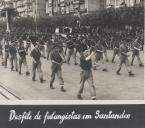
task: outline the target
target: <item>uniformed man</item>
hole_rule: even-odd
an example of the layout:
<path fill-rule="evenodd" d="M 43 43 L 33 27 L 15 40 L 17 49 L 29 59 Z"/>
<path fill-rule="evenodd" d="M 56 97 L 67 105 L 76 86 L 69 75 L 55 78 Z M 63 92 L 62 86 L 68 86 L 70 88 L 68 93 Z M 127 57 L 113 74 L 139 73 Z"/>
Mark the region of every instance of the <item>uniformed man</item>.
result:
<path fill-rule="evenodd" d="M 119 41 L 115 41 L 114 44 L 114 48 L 112 60 L 112 63 L 114 63 L 114 60 L 117 54 L 119 57 L 119 48 L 120 46 Z"/>
<path fill-rule="evenodd" d="M 78 65 L 77 60 L 78 47 L 80 42 L 77 40 L 77 35 L 74 35 L 73 39 L 74 47 L 74 64 L 77 65 Z"/>
<path fill-rule="evenodd" d="M 96 44 L 96 43 L 93 37 L 90 37 L 88 40 L 88 44 L 90 48 L 91 53 L 92 52 Z"/>
<path fill-rule="evenodd" d="M 26 58 L 26 54 L 27 54 L 24 46 L 24 42 L 22 41 L 23 42 L 19 42 L 19 46 L 18 50 L 19 56 L 19 74 L 21 74 L 22 65 L 23 63 L 26 69 L 26 75 L 29 75 L 30 73 L 28 69 L 27 61 Z"/>
<path fill-rule="evenodd" d="M 32 62 L 32 81 L 35 81 L 36 73 L 36 68 L 37 70 L 39 75 L 40 83 L 44 83 L 45 81 L 43 78 L 43 73 L 41 67 L 41 59 L 40 61 L 41 56 L 40 47 L 41 47 L 39 43 L 38 42 L 35 44 L 33 45 L 35 46 L 33 50 L 32 50 L 30 55 L 31 55 L 33 61 Z"/>
<path fill-rule="evenodd" d="M 95 58 L 94 69 L 95 70 L 96 70 L 97 64 L 97 63 L 101 62 L 100 63 L 103 69 L 101 70 L 103 71 L 107 71 L 107 69 L 104 63 L 103 57 L 104 49 L 104 48 L 101 43 L 101 39 L 100 41 L 99 39 L 95 47 L 94 48 L 96 52 Z"/>
<path fill-rule="evenodd" d="M 41 57 L 42 55 L 44 59 L 46 59 L 45 50 L 45 44 L 43 39 L 39 39 L 41 40 L 38 40 L 39 44 L 40 44 L 39 49 L 41 53 Z"/>
<path fill-rule="evenodd" d="M 17 53 L 16 42 L 14 41 L 12 42 L 11 43 L 9 49 L 10 57 L 11 71 L 13 71 L 14 69 L 15 66 L 15 70 L 17 73 L 18 71 L 18 64 L 17 59 L 18 61 L 17 57 Z M 14 65 L 13 64 L 14 62 Z"/>
<path fill-rule="evenodd" d="M 26 51 L 28 54 L 28 49 L 31 53 L 31 41 L 29 37 L 30 36 L 27 36 L 26 43 Z"/>
<path fill-rule="evenodd" d="M 92 70 L 91 71 L 92 65 L 92 59 L 91 61 L 92 56 L 96 53 L 94 52 L 93 51 L 90 55 L 90 50 L 85 50 L 82 54 L 80 58 L 80 66 L 82 70 L 81 73 L 81 78 L 80 82 L 81 86 L 78 92 L 77 97 L 79 99 L 83 99 L 82 95 L 84 87 L 85 82 L 87 81 L 89 85 L 90 89 L 91 97 L 92 100 L 96 100 L 96 89 L 94 85 Z"/>
<path fill-rule="evenodd" d="M 4 50 L 5 48 L 5 52 L 4 65 L 6 69 L 7 66 L 7 61 L 9 57 L 9 43 L 7 39 L 5 42 Z"/>
<path fill-rule="evenodd" d="M 107 63 L 109 61 L 108 57 L 107 52 L 108 45 L 106 39 L 105 39 L 103 40 L 102 41 L 102 45 L 104 50 L 103 54 L 104 53 L 106 61 Z"/>
<path fill-rule="evenodd" d="M 122 67 L 122 64 L 125 64 L 125 66 L 129 74 L 129 76 L 134 76 L 134 75 L 129 67 L 129 65 L 128 54 L 126 54 L 130 51 L 129 50 L 127 46 L 127 44 L 125 40 L 123 40 L 121 45 L 120 46 L 119 50 L 120 52 L 120 60 L 118 68 L 116 72 L 117 75 L 120 75 L 120 71 Z"/>
<path fill-rule="evenodd" d="M 1 59 L 3 62 L 3 49 L 2 40 L 0 43 L 0 53 Z"/>
<path fill-rule="evenodd" d="M 49 59 L 51 50 L 52 50 L 54 40 L 52 39 L 48 39 L 46 42 L 46 57 L 48 61 Z"/>
<path fill-rule="evenodd" d="M 74 39 L 72 37 L 69 37 L 68 41 L 67 41 L 68 55 L 67 55 L 67 64 L 70 64 L 70 59 L 72 55 L 74 57 L 74 64 L 77 65 L 76 59 L 74 54 L 74 48 L 75 48 L 75 45 L 74 45 Z M 74 55 L 74 56 L 73 55 Z"/>
<path fill-rule="evenodd" d="M 84 38 L 84 41 L 82 36 L 81 38 L 81 35 L 79 35 L 76 41 L 76 48 L 79 53 L 80 54 L 82 54 L 86 49 L 87 51 L 88 47 Z"/>
<path fill-rule="evenodd" d="M 52 65 L 51 66 L 51 76 L 50 85 L 50 89 L 54 89 L 53 84 L 55 80 L 55 76 L 56 74 L 59 80 L 59 83 L 61 87 L 60 89 L 62 92 L 66 92 L 66 90 L 64 88 L 64 81 L 62 75 L 62 68 L 61 68 L 64 61 L 63 55 L 60 53 L 60 46 L 57 44 L 56 43 L 53 47 L 53 49 L 50 56 L 51 58 Z"/>
<path fill-rule="evenodd" d="M 141 46 L 138 42 L 138 39 L 136 39 L 133 43 L 132 49 L 133 47 L 132 53 L 132 57 L 131 64 L 133 67 L 133 62 L 135 58 L 136 56 L 140 67 L 143 67 L 143 65 L 140 58 L 140 53 L 139 52 L 141 48 Z"/>

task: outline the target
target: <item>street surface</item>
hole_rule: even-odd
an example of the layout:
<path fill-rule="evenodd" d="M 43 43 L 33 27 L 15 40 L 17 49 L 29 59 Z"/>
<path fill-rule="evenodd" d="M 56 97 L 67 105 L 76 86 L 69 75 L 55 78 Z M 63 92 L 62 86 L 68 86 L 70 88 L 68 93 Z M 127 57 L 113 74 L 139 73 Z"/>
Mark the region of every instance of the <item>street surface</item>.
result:
<path fill-rule="evenodd" d="M 8 68 L 6 68 L 0 65 L 0 83 L 1 83 L 7 87 L 10 91 L 21 99 L 24 100 L 77 100 L 76 96 L 80 86 L 79 81 L 80 83 L 80 72 L 81 70 L 79 66 L 75 66 L 73 62 L 73 58 L 71 58 L 70 65 L 66 64 L 64 64 L 62 68 L 64 81 L 65 83 L 65 87 L 68 91 L 64 93 L 60 91 L 60 87 L 58 83 L 58 79 L 56 77 L 56 80 L 54 84 L 55 90 L 50 90 L 49 85 L 51 70 L 50 71 L 51 62 L 47 60 L 42 58 L 42 69 L 44 74 L 44 78 L 47 82 L 43 84 L 40 83 L 38 77 L 38 73 L 36 79 L 37 81 L 33 82 L 31 79 L 32 75 L 28 76 L 25 75 L 25 71 L 23 67 L 22 71 L 22 75 L 20 75 L 16 72 L 15 71 L 11 72 L 10 68 L 10 64 L 8 61 Z M 108 69 L 108 72 L 103 72 L 100 67 L 95 71 L 93 71 L 94 79 L 95 87 L 96 85 L 97 100 L 143 100 L 144 98 L 144 68 L 140 68 L 136 59 L 135 57 L 134 66 L 132 66 L 133 73 L 135 73 L 135 77 L 129 77 L 124 65 L 121 71 L 121 75 L 120 76 L 116 75 L 116 71 L 117 65 L 119 59 L 117 56 L 115 60 L 116 63 L 112 64 L 109 60 L 109 63 L 105 62 Z M 84 100 L 89 100 L 90 98 L 90 93 L 88 84 L 86 82 L 83 95 Z M 32 71 L 32 61 L 30 56 L 28 54 L 27 58 L 28 64 L 30 71 Z M 112 57 L 112 51 L 108 51 L 108 56 L 110 61 Z M 141 50 L 141 58 L 143 62 L 143 53 Z M 5 99 L 0 94 L 0 99 L 3 100 Z M 78 60 L 79 62 L 79 58 L 77 58 Z M 128 59 L 131 59 L 131 55 L 130 58 Z"/>

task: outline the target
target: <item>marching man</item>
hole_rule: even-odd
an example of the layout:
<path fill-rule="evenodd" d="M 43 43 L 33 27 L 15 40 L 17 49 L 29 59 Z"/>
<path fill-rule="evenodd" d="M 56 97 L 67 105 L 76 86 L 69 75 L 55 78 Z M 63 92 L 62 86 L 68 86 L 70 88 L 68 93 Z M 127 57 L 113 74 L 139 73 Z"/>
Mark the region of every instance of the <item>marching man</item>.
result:
<path fill-rule="evenodd" d="M 143 67 L 143 65 L 140 58 L 140 52 L 139 54 L 141 46 L 138 42 L 138 39 L 136 39 L 133 43 L 133 48 L 132 53 L 133 51 L 132 55 L 132 59 L 131 64 L 133 67 L 133 62 L 135 58 L 136 56 L 140 67 Z"/>
<path fill-rule="evenodd" d="M 22 65 L 23 63 L 26 69 L 26 75 L 29 75 L 30 73 L 28 69 L 27 61 L 26 58 L 26 54 L 27 54 L 24 46 L 24 42 L 22 41 L 20 41 L 19 44 L 18 52 L 19 54 L 19 74 L 21 74 Z"/>
<path fill-rule="evenodd" d="M 91 98 L 92 100 L 96 100 L 96 89 L 94 84 L 92 70 L 91 71 L 92 65 L 92 56 L 95 55 L 95 52 L 92 52 L 91 55 L 89 50 L 85 50 L 82 54 L 80 58 L 80 66 L 82 70 L 81 73 L 81 80 L 80 82 L 81 86 L 78 92 L 77 98 L 79 99 L 83 99 L 82 96 L 83 91 L 84 87 L 85 81 L 87 81 L 90 87 Z"/>
<path fill-rule="evenodd" d="M 55 80 L 55 74 L 56 74 L 59 80 L 59 81 L 60 87 L 61 85 L 60 91 L 65 92 L 67 91 L 64 89 L 64 81 L 62 75 L 62 69 L 61 68 L 64 61 L 63 55 L 60 53 L 60 46 L 56 44 L 53 46 L 53 49 L 50 56 L 51 58 L 52 65 L 51 66 L 51 76 L 50 85 L 50 89 L 54 89 L 53 84 Z"/>
<path fill-rule="evenodd" d="M 33 77 L 32 75 L 32 81 L 35 81 L 36 73 L 36 68 L 37 70 L 39 75 L 40 83 L 44 83 L 45 81 L 43 78 L 43 74 L 41 66 L 42 66 L 41 61 L 40 59 L 42 55 L 40 49 L 41 46 L 40 43 L 37 42 L 35 45 L 35 47 L 31 52 L 31 56 L 33 61 L 32 64 L 32 73 Z"/>
<path fill-rule="evenodd" d="M 130 51 L 129 50 L 127 46 L 127 44 L 124 40 L 120 46 L 120 60 L 118 68 L 116 74 L 119 75 L 120 75 L 120 71 L 122 67 L 122 64 L 125 64 L 125 66 L 129 74 L 129 76 L 134 76 L 134 75 L 129 67 L 129 65 L 128 54 L 126 54 Z"/>

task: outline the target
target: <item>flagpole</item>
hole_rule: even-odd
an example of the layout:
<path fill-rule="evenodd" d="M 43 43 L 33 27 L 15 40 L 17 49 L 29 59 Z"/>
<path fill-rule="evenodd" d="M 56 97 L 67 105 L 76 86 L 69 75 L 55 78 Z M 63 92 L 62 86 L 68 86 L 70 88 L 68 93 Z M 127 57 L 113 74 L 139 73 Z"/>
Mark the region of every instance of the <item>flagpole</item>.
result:
<path fill-rule="evenodd" d="M 37 2 L 39 1 L 35 0 L 35 34 L 39 33 L 38 32 L 37 19 L 37 5 L 38 3 Z"/>
<path fill-rule="evenodd" d="M 10 33 L 10 29 L 9 20 L 8 16 L 9 18 L 8 13 L 8 8 L 6 8 L 6 32 Z"/>
<path fill-rule="evenodd" d="M 8 8 L 8 4 L 9 0 L 5 0 L 5 4 L 6 14 L 6 32 L 10 33 L 10 29 L 9 20 Z"/>

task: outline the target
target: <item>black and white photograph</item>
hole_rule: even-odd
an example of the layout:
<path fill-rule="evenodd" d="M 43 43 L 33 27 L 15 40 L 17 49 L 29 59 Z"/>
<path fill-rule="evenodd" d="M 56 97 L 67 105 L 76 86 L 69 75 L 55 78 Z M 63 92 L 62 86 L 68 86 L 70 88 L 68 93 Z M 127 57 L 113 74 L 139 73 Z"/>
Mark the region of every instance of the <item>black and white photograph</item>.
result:
<path fill-rule="evenodd" d="M 0 100 L 80 100 L 144 100 L 144 0 L 0 0 L 0 81 Z"/>
<path fill-rule="evenodd" d="M 145 122 L 144 77 L 144 4 L 144 0 L 0 0 L 0 127 L 5 128 L 94 128 L 145 128 Z"/>

